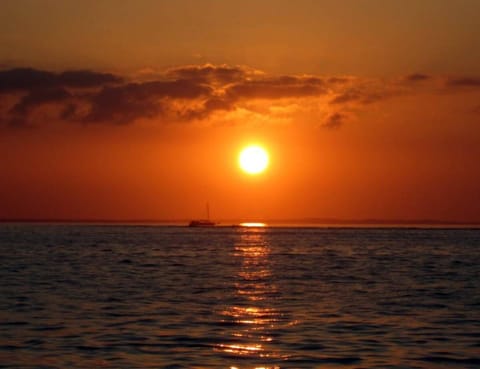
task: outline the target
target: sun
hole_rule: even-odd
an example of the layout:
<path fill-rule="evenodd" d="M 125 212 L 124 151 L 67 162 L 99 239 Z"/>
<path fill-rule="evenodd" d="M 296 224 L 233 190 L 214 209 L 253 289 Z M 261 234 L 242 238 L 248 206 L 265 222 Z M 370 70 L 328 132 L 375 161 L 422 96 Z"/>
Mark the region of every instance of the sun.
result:
<path fill-rule="evenodd" d="M 244 148 L 240 153 L 238 158 L 238 162 L 241 169 L 245 172 L 252 175 L 259 174 L 263 172 L 268 167 L 269 163 L 269 157 L 268 153 L 265 149 L 260 146 L 256 145 L 251 145 Z"/>

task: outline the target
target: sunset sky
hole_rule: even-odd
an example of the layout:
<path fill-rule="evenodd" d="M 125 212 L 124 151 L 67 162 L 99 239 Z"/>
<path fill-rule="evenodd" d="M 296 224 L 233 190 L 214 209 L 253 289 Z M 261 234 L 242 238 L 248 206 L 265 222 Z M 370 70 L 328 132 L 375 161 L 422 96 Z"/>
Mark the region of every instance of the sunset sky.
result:
<path fill-rule="evenodd" d="M 371 219 L 442 220 L 480 223 L 480 0 L 366 1 L 277 0 L 265 1 L 116 1 L 54 1 L 2 0 L 0 10 L 0 219 L 179 220 L 205 217 L 205 203 L 209 201 L 212 217 L 218 220 Z M 269 152 L 270 166 L 261 174 L 249 175 L 238 167 L 239 150 L 251 144 L 259 144 Z"/>

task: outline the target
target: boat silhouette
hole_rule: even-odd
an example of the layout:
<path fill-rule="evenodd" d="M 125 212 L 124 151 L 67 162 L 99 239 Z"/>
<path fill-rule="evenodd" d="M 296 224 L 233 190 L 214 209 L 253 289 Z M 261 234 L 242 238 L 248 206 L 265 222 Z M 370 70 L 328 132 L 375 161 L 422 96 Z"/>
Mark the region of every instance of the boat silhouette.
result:
<path fill-rule="evenodd" d="M 188 226 L 191 227 L 213 227 L 217 224 L 216 223 L 210 220 L 209 204 L 207 202 L 206 206 L 206 210 L 207 218 L 205 219 L 199 219 L 190 221 L 190 222 Z"/>

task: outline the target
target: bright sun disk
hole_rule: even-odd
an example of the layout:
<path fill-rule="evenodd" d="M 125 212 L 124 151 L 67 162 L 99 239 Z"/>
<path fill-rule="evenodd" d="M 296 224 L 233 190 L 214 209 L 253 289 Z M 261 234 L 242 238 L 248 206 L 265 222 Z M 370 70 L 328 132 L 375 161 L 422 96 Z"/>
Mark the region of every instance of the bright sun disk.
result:
<path fill-rule="evenodd" d="M 267 167 L 269 163 L 269 157 L 267 151 L 263 148 L 256 145 L 252 145 L 245 148 L 240 152 L 239 159 L 239 165 L 243 171 L 249 174 L 258 174 L 264 171 Z"/>

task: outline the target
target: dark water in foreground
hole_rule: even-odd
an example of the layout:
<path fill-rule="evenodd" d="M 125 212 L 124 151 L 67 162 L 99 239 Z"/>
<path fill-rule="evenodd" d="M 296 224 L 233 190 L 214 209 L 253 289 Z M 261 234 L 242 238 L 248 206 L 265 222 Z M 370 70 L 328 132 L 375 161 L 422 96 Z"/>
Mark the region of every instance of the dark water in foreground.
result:
<path fill-rule="evenodd" d="M 197 229 L 167 227 L 0 225 L 0 368 L 265 368 L 480 368 L 480 230 L 268 228 L 260 229 L 234 228 Z"/>

